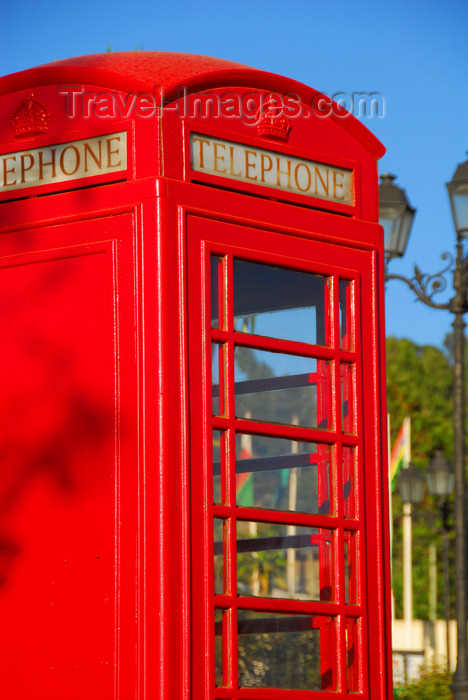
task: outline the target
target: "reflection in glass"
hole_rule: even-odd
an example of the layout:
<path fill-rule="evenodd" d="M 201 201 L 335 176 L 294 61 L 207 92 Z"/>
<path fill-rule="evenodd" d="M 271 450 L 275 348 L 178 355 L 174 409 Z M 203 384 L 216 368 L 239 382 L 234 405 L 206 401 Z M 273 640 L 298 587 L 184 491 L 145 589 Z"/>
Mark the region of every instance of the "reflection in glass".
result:
<path fill-rule="evenodd" d="M 215 686 L 218 687 L 225 685 L 224 679 L 223 645 L 223 639 L 224 633 L 223 626 L 223 617 L 225 613 L 221 610 L 215 608 Z"/>
<path fill-rule="evenodd" d="M 223 431 L 213 430 L 212 454 L 213 462 L 213 502 L 216 504 L 224 503 L 225 499 L 225 453 L 224 442 L 225 436 Z"/>
<path fill-rule="evenodd" d="M 325 657 L 333 660 L 334 656 L 329 649 L 327 654 L 326 643 L 335 645 L 334 619 L 330 618 L 241 610 L 238 610 L 238 652 L 239 686 L 247 688 L 272 688 L 306 690 L 333 690 L 335 685 L 333 668 L 327 668 L 323 661 Z"/>
<path fill-rule="evenodd" d="M 349 281 L 341 279 L 339 282 L 339 297 L 340 319 L 340 341 L 341 349 L 348 351 L 352 351 L 351 314 L 351 301 L 352 283 Z"/>
<path fill-rule="evenodd" d="M 358 641 L 359 629 L 359 619 L 347 618 L 345 623 L 346 635 L 347 661 L 347 686 L 349 692 L 359 692 L 361 689 L 359 675 L 359 645 Z"/>
<path fill-rule="evenodd" d="M 330 464 L 331 456 L 329 446 L 254 435 L 237 434 L 236 439 L 236 501 L 238 506 L 262 508 L 273 510 L 310 513 L 330 514 Z"/>
<path fill-rule="evenodd" d="M 239 595 L 325 601 L 332 600 L 332 530 L 280 524 L 237 521 L 237 571 L 238 591 Z"/>
<path fill-rule="evenodd" d="M 222 289 L 223 271 L 222 258 L 211 254 L 211 328 L 217 328 L 222 327 L 220 324 L 220 309 L 222 311 L 223 306 L 222 301 Z"/>
<path fill-rule="evenodd" d="M 214 588 L 215 594 L 223 594 L 225 591 L 225 569 L 224 565 L 225 543 L 225 519 L 214 518 L 214 525 Z"/>
<path fill-rule="evenodd" d="M 310 273 L 243 260 L 234 259 L 234 326 L 236 330 L 266 336 L 320 345 L 327 345 L 327 307 L 328 291 L 327 278 Z"/>
<path fill-rule="evenodd" d="M 276 423 L 295 424 L 302 426 L 326 429 L 330 427 L 330 390 L 328 361 L 305 357 L 271 352 L 244 347 L 235 347 L 235 409 L 237 417 L 243 417 L 248 411 L 253 420 Z"/>
<path fill-rule="evenodd" d="M 342 447 L 342 463 L 343 485 L 343 493 L 344 515 L 345 518 L 356 518 L 355 491 L 355 452 L 353 448 L 345 446 Z"/>
<path fill-rule="evenodd" d="M 224 397 L 225 381 L 225 349 L 223 344 L 212 342 L 212 393 L 213 415 L 223 415 L 225 403 Z"/>
<path fill-rule="evenodd" d="M 357 556 L 356 541 L 357 533 L 346 531 L 344 541 L 345 569 L 345 599 L 346 604 L 357 604 L 357 565 L 356 556 Z"/>
<path fill-rule="evenodd" d="M 353 364 L 341 363 L 341 391 L 342 413 L 342 431 L 350 434 L 354 432 L 354 412 L 353 389 Z"/>

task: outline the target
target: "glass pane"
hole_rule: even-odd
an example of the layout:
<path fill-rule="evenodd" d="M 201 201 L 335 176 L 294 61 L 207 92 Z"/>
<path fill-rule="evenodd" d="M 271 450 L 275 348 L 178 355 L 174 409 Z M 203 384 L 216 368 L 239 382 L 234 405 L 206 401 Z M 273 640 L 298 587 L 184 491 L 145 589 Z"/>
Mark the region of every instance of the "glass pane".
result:
<path fill-rule="evenodd" d="M 237 521 L 237 568 L 238 590 L 239 595 L 326 601 L 332 600 L 333 565 L 332 560 L 332 530 L 309 528 L 300 526 L 255 522 Z"/>
<path fill-rule="evenodd" d="M 355 453 L 354 448 L 343 446 L 342 451 L 343 486 L 343 493 L 344 515 L 345 518 L 356 518 L 356 503 L 355 480 Z"/>
<path fill-rule="evenodd" d="M 346 621 L 346 636 L 347 658 L 347 681 L 348 691 L 353 692 L 359 692 L 361 689 L 359 675 L 359 645 L 358 641 L 359 625 L 359 619 L 347 618 Z"/>
<path fill-rule="evenodd" d="M 224 344 L 213 342 L 212 345 L 212 393 L 213 415 L 223 415 L 225 406 L 224 395 L 225 382 L 224 379 L 225 366 L 224 349 Z"/>
<path fill-rule="evenodd" d="M 238 434 L 236 438 L 236 500 L 238 506 L 261 508 L 283 511 L 295 511 L 318 514 L 330 514 L 330 466 L 331 454 L 328 446 L 276 438 L 252 435 Z"/>
<path fill-rule="evenodd" d="M 224 431 L 213 430 L 213 502 L 216 504 L 220 504 L 225 502 L 225 462 Z"/>
<path fill-rule="evenodd" d="M 467 229 L 468 225 L 468 185 L 465 183 L 459 183 L 456 188 L 452 189 L 451 193 L 451 197 L 453 208 L 455 226 L 457 230 Z"/>
<path fill-rule="evenodd" d="M 351 434 L 354 433 L 354 412 L 353 389 L 353 365 L 344 363 L 341 363 L 341 385 L 342 407 L 342 428 L 343 432 Z"/>
<path fill-rule="evenodd" d="M 250 417 L 255 420 L 298 425 L 326 429 L 330 427 L 330 387 L 328 362 L 312 358 L 272 352 L 243 347 L 235 347 L 235 409 L 237 417 Z"/>
<path fill-rule="evenodd" d="M 214 518 L 214 525 L 214 588 L 215 594 L 223 594 L 225 591 L 225 569 L 224 565 L 225 543 L 225 525 L 226 521 L 223 519 Z"/>
<path fill-rule="evenodd" d="M 224 677 L 223 643 L 223 640 L 225 636 L 224 628 L 225 624 L 223 618 L 225 615 L 222 610 L 216 609 L 215 612 L 215 684 L 217 688 L 226 684 Z"/>
<path fill-rule="evenodd" d="M 349 351 L 353 350 L 352 343 L 351 320 L 351 299 L 352 283 L 346 280 L 340 280 L 339 285 L 340 326 L 340 339 L 341 349 Z"/>
<path fill-rule="evenodd" d="M 321 618 L 309 616 L 238 610 L 238 652 L 239 686 L 247 688 L 272 688 L 306 690 L 333 690 L 335 685 L 335 675 L 333 666 L 336 656 L 335 624 L 333 618 Z"/>
<path fill-rule="evenodd" d="M 234 264 L 234 326 L 236 330 L 266 336 L 321 345 L 327 345 L 328 278 L 305 272 L 235 259 Z"/>
<path fill-rule="evenodd" d="M 353 532 L 345 532 L 344 548 L 345 560 L 345 592 L 346 604 L 357 604 L 357 562 L 356 558 L 357 554 L 356 541 L 357 534 Z"/>
<path fill-rule="evenodd" d="M 222 258 L 211 254 L 211 328 L 220 328 L 220 310 L 222 315 L 223 305 L 222 289 L 223 273 Z M 221 324 L 223 319 L 221 315 Z"/>

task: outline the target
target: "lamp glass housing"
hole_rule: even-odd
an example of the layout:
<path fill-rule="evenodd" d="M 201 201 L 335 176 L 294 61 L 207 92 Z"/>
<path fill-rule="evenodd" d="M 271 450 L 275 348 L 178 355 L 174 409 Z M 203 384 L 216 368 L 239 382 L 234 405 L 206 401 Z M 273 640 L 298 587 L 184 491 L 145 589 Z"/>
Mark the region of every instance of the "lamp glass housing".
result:
<path fill-rule="evenodd" d="M 466 181 L 453 181 L 447 185 L 451 204 L 452 213 L 455 229 L 458 234 L 464 233 L 466 235 L 468 232 L 468 180 Z"/>
<path fill-rule="evenodd" d="M 398 489 L 403 503 L 418 504 L 422 502 L 424 498 L 425 488 L 425 478 L 421 471 L 416 467 L 410 463 L 408 467 L 401 470 L 398 480 Z"/>
<path fill-rule="evenodd" d="M 381 176 L 381 181 L 379 185 L 379 222 L 382 226 L 384 230 L 384 246 L 386 258 L 402 257 L 405 253 L 416 210 L 412 208 L 409 204 L 405 191 L 394 183 L 396 176 L 386 173 Z"/>
<path fill-rule="evenodd" d="M 392 207 L 380 207 L 379 223 L 384 227 L 384 245 L 385 253 L 390 257 L 402 257 L 405 253 L 414 217 L 415 211 L 400 205 L 395 205 Z"/>
<path fill-rule="evenodd" d="M 430 461 L 426 474 L 428 489 L 430 494 L 444 499 L 453 493 L 455 480 L 453 467 L 444 456 L 442 452 L 436 452 L 434 456 Z"/>

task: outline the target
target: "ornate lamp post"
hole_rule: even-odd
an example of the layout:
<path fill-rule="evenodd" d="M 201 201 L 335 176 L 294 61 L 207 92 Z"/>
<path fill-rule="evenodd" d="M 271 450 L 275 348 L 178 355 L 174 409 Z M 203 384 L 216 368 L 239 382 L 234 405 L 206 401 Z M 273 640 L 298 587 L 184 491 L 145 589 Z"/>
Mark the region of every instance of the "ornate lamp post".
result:
<path fill-rule="evenodd" d="M 454 416 L 455 524 L 455 561 L 457 640 L 458 647 L 456 671 L 453 678 L 452 689 L 454 700 L 468 700 L 467 606 L 466 601 L 466 485 L 465 462 L 465 326 L 464 315 L 468 309 L 468 259 L 463 250 L 463 240 L 468 234 L 468 160 L 458 166 L 451 181 L 447 184 L 456 233 L 456 258 L 453 266 L 453 255 L 443 252 L 442 259 L 448 261 L 444 269 L 434 275 L 425 274 L 415 265 L 414 276 L 410 279 L 398 274 L 386 274 L 386 279 L 399 279 L 406 283 L 413 291 L 421 302 L 433 308 L 448 310 L 454 315 L 453 327 L 454 331 Z M 403 190 L 394 184 L 395 177 L 385 173 L 381 178 L 379 197 L 386 244 L 386 268 L 391 259 L 404 254 L 414 213 Z M 447 284 L 443 274 L 452 268 L 454 295 L 448 303 L 437 303 L 433 298 L 435 294 L 444 290 Z M 403 233 L 394 244 L 396 237 L 392 237 L 394 230 Z"/>
<path fill-rule="evenodd" d="M 426 476 L 429 493 L 437 498 L 441 514 L 443 526 L 444 580 L 444 613 L 446 624 L 446 637 L 447 669 L 450 669 L 450 635 L 449 631 L 450 615 L 449 565 L 449 533 L 451 529 L 449 522 L 449 511 L 448 498 L 453 492 L 455 479 L 453 467 L 446 459 L 441 451 L 436 451 L 430 462 L 426 472 Z"/>

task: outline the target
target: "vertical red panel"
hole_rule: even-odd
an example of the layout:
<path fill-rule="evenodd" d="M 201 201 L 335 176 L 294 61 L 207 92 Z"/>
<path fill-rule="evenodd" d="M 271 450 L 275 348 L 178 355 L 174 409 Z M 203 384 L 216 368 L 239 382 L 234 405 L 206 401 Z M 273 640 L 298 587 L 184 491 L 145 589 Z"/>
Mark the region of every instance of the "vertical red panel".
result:
<path fill-rule="evenodd" d="M 136 543 L 134 478 L 129 471 L 137 473 L 130 443 L 134 440 L 132 396 L 128 381 L 133 369 L 124 341 L 120 347 L 118 328 L 128 322 L 118 311 L 117 241 L 92 243 L 92 231 L 110 239 L 108 231 L 90 223 L 24 232 L 5 236 L 0 243 L 0 451 L 2 466 L 0 477 L 0 617 L 1 623 L 2 695 L 13 698 L 46 697 L 50 700 L 81 700 L 87 696 L 107 699 L 122 697 L 121 690 L 134 687 L 133 673 L 120 668 L 121 650 L 135 649 L 135 610 L 127 607 L 135 598 L 134 548 Z M 123 525 L 134 530 L 131 538 L 120 530 Z M 120 381 L 122 357 L 127 377 Z M 130 566 L 122 573 L 122 555 Z M 121 486 L 126 485 L 125 499 L 121 499 Z"/>

